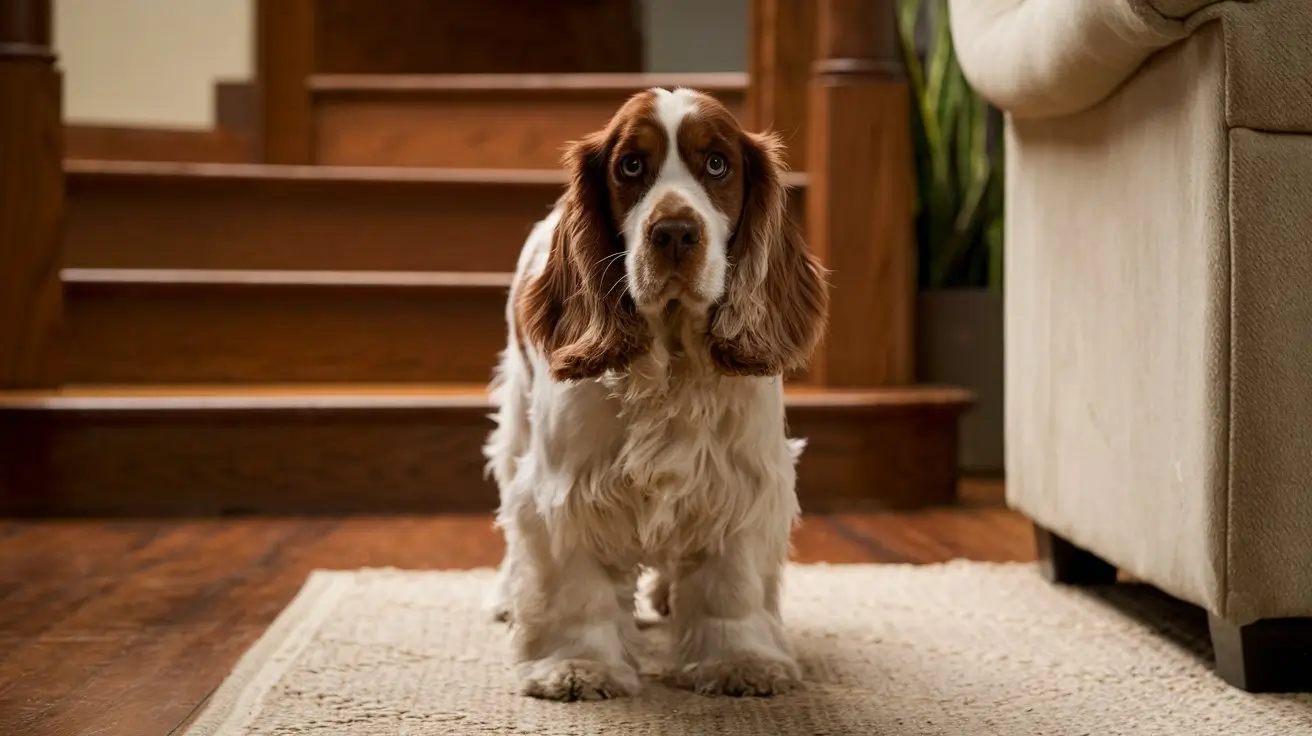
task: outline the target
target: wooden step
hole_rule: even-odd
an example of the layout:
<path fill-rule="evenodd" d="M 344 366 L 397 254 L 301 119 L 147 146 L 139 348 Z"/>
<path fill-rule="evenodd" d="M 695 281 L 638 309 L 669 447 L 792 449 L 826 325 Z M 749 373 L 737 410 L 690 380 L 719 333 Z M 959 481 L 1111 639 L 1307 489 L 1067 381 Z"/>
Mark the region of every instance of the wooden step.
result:
<path fill-rule="evenodd" d="M 315 127 L 314 146 L 316 163 L 335 165 L 517 168 L 558 168 L 563 145 L 603 127 L 631 94 L 653 87 L 694 87 L 715 95 L 740 119 L 744 114 L 747 77 L 742 73 L 693 74 L 337 75 L 312 77 L 309 82 Z"/>
<path fill-rule="evenodd" d="M 513 271 L 519 251 L 533 224 L 547 214 L 567 180 L 561 170 L 420 169 L 101 161 L 67 162 L 67 204 L 64 241 L 65 266 L 81 268 L 217 269 L 439 271 Z M 805 174 L 790 174 L 795 215 L 800 223 Z"/>
<path fill-rule="evenodd" d="M 487 415 L 494 409 L 480 385 L 291 387 L 273 385 L 238 387 L 78 387 L 51 392 L 0 392 L 0 513 L 9 516 L 168 516 L 242 514 L 381 514 L 437 512 L 486 512 L 497 505 L 495 486 L 484 478 L 480 449 L 492 425 Z M 912 507 L 950 502 L 955 495 L 957 423 L 970 395 L 956 388 L 914 387 L 864 391 L 790 389 L 786 397 L 790 434 L 810 439 L 800 465 L 799 492 L 804 510 L 812 512 Z"/>
<path fill-rule="evenodd" d="M 421 170 L 145 162 L 72 161 L 67 163 L 67 206 L 65 230 L 65 265 L 84 268 L 175 268 L 430 271 L 512 271 L 519 250 L 532 225 L 549 211 L 566 180 L 562 171 Z"/>
<path fill-rule="evenodd" d="M 62 383 L 391 382 L 486 381 L 505 340 L 504 308 L 511 276 L 503 273 L 354 272 L 68 269 L 63 272 L 66 313 L 59 344 L 59 376 Z"/>

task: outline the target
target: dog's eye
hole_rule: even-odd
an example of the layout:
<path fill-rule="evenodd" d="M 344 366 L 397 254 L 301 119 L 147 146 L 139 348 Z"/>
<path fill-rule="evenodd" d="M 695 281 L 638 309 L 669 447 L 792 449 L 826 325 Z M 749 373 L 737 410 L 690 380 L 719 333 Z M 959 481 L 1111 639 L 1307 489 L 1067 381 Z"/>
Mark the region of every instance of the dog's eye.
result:
<path fill-rule="evenodd" d="M 635 154 L 628 154 L 621 159 L 620 166 L 620 170 L 623 176 L 630 178 L 635 178 L 641 176 L 644 170 L 644 163 L 641 157 Z"/>
<path fill-rule="evenodd" d="M 724 156 L 717 154 L 713 154 L 708 156 L 705 163 L 705 167 L 707 174 L 714 178 L 722 178 L 728 171 L 728 163 Z"/>

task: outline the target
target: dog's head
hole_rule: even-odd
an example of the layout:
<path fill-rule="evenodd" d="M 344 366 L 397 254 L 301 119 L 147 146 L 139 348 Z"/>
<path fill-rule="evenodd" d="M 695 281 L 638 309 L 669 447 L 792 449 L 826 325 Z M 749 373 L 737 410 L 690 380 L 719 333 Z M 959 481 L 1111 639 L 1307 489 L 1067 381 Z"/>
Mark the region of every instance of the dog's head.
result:
<path fill-rule="evenodd" d="M 723 105 L 706 94 L 686 89 L 653 89 L 635 95 L 620 108 L 606 128 L 570 146 L 564 161 L 573 178 L 562 201 L 563 209 L 544 271 L 522 289 L 517 309 L 527 336 L 545 351 L 557 380 L 593 378 L 609 370 L 622 370 L 651 346 L 651 325 L 677 309 L 703 322 L 708 354 L 720 372 L 733 375 L 778 375 L 805 364 L 821 335 L 827 310 L 827 289 L 821 270 L 788 216 L 781 143 L 775 136 L 747 133 Z"/>

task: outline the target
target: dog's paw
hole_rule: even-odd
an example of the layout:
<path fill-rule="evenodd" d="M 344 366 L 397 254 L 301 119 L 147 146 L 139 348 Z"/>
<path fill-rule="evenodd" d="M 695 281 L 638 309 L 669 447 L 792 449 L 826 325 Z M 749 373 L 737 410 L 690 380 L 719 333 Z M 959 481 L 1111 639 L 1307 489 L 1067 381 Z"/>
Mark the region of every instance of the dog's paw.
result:
<path fill-rule="evenodd" d="M 562 701 L 584 701 L 610 699 L 635 694 L 640 688 L 639 677 L 634 669 L 626 665 L 611 665 L 597 660 L 575 659 L 548 659 L 524 664 L 521 679 L 521 692 L 525 695 L 538 698 Z"/>
<path fill-rule="evenodd" d="M 767 658 L 754 655 L 740 655 L 687 665 L 673 676 L 673 685 L 704 695 L 756 696 L 770 696 L 784 693 L 794 689 L 800 685 L 800 669 L 792 660 Z"/>

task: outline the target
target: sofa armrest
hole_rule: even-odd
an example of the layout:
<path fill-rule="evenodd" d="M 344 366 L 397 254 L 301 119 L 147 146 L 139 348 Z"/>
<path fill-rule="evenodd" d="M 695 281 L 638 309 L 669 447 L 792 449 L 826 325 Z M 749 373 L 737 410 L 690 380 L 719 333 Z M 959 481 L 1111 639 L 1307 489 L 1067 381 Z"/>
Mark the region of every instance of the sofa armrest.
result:
<path fill-rule="evenodd" d="M 1218 16 L 1222 4 L 1212 0 L 951 0 L 951 30 L 959 61 L 967 80 L 992 104 L 1018 118 L 1053 117 L 1077 112 L 1096 104 L 1114 92 L 1152 54 L 1187 37 L 1196 27 Z"/>

